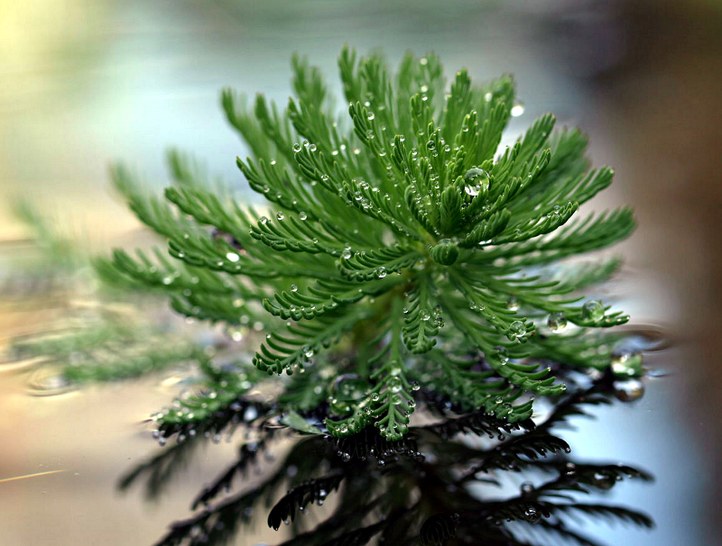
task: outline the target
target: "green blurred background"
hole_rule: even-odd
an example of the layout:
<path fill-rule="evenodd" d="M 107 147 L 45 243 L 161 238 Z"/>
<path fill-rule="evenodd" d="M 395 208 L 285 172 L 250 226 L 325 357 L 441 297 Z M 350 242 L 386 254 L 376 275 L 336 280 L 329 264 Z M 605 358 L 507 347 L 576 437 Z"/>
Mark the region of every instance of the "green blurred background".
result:
<path fill-rule="evenodd" d="M 89 248 L 101 251 L 112 245 L 128 245 L 137 238 L 137 222 L 109 190 L 108 163 L 121 158 L 159 188 L 165 183 L 163 153 L 170 145 L 196 153 L 218 173 L 242 186 L 234 160 L 246 152 L 223 121 L 218 104 L 218 89 L 229 85 L 249 93 L 261 92 L 283 103 L 289 94 L 289 57 L 294 50 L 307 55 L 334 80 L 336 55 L 345 42 L 363 51 L 381 47 L 393 63 L 405 50 L 438 52 L 449 72 L 464 65 L 477 80 L 512 72 L 527 110 L 510 128 L 517 133 L 539 114 L 552 110 L 563 123 L 578 125 L 590 135 L 593 159 L 616 167 L 616 183 L 600 205 L 631 203 L 641 226 L 623 249 L 628 262 L 617 290 L 625 297 L 635 322 L 663 325 L 674 343 L 660 365 L 674 374 L 650 387 L 640 407 L 611 412 L 578 436 L 582 452 L 600 459 L 628 459 L 658 473 L 657 488 L 635 491 L 620 499 L 650 510 L 658 519 L 659 530 L 649 536 L 621 529 L 609 535 L 608 543 L 669 545 L 718 544 L 719 484 L 722 340 L 718 312 L 722 307 L 722 3 L 717 0 L 647 0 L 633 1 L 551 0 L 355 1 L 333 0 L 0 0 L 0 199 L 0 278 L 24 247 L 25 228 L 12 216 L 10 203 L 19 196 L 29 199 Z M 170 520 L 184 515 L 191 494 L 219 460 L 208 455 L 169 502 L 150 509 L 137 498 L 113 495 L 113 482 L 123 467 L 153 448 L 135 424 L 172 395 L 144 383 L 94 390 L 63 400 L 30 400 L 12 377 L 0 374 L 0 478 L 47 469 L 65 469 L 63 474 L 0 485 L 0 544 L 146 544 L 157 538 Z M 32 327 L 47 316 L 0 309 L 2 338 Z M 260 526 L 258 534 L 239 539 L 242 545 L 275 538 Z"/>

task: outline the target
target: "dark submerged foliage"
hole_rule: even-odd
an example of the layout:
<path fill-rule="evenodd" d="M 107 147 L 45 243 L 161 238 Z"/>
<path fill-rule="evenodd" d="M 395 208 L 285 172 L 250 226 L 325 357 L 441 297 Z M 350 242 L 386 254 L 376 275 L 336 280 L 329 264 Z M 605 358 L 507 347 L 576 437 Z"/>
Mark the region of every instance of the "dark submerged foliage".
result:
<path fill-rule="evenodd" d="M 241 529 L 254 521 L 261 521 L 263 506 L 269 506 L 267 524 L 275 530 L 288 523 L 292 537 L 283 546 L 360 545 L 378 542 L 386 544 L 539 546 L 565 544 L 596 546 L 600 543 L 580 532 L 575 515 L 650 528 L 654 522 L 641 511 L 600 502 L 595 498 L 627 479 L 651 481 L 650 474 L 628 465 L 581 462 L 569 457 L 570 448 L 555 432 L 571 415 L 586 415 L 587 407 L 611 403 L 611 376 L 583 389 L 579 387 L 555 405 L 541 424 L 508 425 L 478 413 L 459 416 L 448 408 L 436 424 L 414 427 L 399 441 L 389 442 L 371 426 L 356 435 L 340 439 L 321 434 L 297 436 L 278 465 L 265 469 L 261 483 L 232 492 L 232 475 L 245 472 L 250 464 L 262 464 L 257 456 L 273 440 L 288 437 L 288 430 L 265 426 L 258 421 L 244 425 L 258 441 L 242 445 L 238 460 L 209 485 L 193 503 L 196 513 L 188 519 L 174 524 L 157 545 L 231 544 Z M 158 470 L 168 466 L 164 458 L 176 459 L 175 450 L 186 450 L 204 438 L 195 436 L 132 470 L 121 482 L 123 489 L 143 479 L 154 484 Z M 311 520 L 304 513 L 320 510 Z M 314 506 L 330 503 L 324 511 Z"/>

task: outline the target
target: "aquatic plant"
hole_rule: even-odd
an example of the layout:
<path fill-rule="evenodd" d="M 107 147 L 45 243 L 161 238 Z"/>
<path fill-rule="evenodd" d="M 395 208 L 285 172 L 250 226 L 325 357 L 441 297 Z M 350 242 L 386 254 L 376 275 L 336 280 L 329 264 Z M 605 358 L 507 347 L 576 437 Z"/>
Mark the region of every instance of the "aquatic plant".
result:
<path fill-rule="evenodd" d="M 174 183 L 160 198 L 146 193 L 123 165 L 113 168 L 114 181 L 140 220 L 168 242 L 168 247 L 132 254 L 120 249 L 97 266 L 106 280 L 169 294 L 174 310 L 190 318 L 224 324 L 231 338 L 253 344 L 256 332 L 264 335 L 252 361 L 226 366 L 204 365 L 206 385 L 195 394 L 156 415 L 159 437 L 225 429 L 247 392 L 276 374 L 292 376 L 275 382 L 282 390 L 269 409 L 291 426 L 300 426 L 313 416 L 316 427 L 340 439 L 374 426 L 387 441 L 403 439 L 418 401 L 433 398 L 449 402 L 464 411 L 478 411 L 513 424 L 532 416 L 534 396 L 557 397 L 566 390 L 555 368 L 607 370 L 618 335 L 600 330 L 627 322 L 626 314 L 580 292 L 610 277 L 621 263 L 616 258 L 587 262 L 563 260 L 611 245 L 629 234 L 635 225 L 629 208 L 579 217 L 578 208 L 612 183 L 611 168 L 591 169 L 585 155 L 586 137 L 575 129 L 554 130 L 554 116 L 540 116 L 519 139 L 500 149 L 506 124 L 524 109 L 516 100 L 513 81 L 508 75 L 481 86 L 473 86 L 466 70 L 458 71 L 447 89 L 439 58 L 405 56 L 394 75 L 378 53 L 362 58 L 346 47 L 338 60 L 347 110 L 340 114 L 320 73 L 299 56 L 293 57 L 293 97 L 284 110 L 259 95 L 252 104 L 228 89 L 222 93 L 222 109 L 253 155 L 237 162 L 249 186 L 268 202 L 263 207 L 241 203 L 230 186 L 212 182 L 197 161 L 175 151 L 169 156 Z M 638 357 L 618 361 L 614 372 L 628 378 L 642 372 Z"/>

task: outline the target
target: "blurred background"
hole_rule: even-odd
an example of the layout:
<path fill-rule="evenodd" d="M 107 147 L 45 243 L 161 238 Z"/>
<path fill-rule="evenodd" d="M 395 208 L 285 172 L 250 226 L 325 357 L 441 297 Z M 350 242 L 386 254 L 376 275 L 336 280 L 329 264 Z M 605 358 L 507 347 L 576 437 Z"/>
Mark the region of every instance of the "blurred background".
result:
<path fill-rule="evenodd" d="M 404 51 L 439 53 L 449 73 L 464 65 L 478 81 L 513 72 L 526 110 L 509 129 L 517 133 L 543 112 L 553 111 L 562 123 L 579 126 L 590 135 L 593 161 L 616 167 L 616 182 L 601 200 L 601 207 L 627 203 L 635 208 L 640 228 L 620 249 L 627 263 L 616 288 L 636 323 L 660 326 L 672 343 L 652 364 L 670 374 L 647 384 L 647 395 L 637 405 L 601 411 L 596 422 L 580 422 L 580 430 L 568 438 L 581 457 L 635 463 L 657 474 L 656 486 L 626 486 L 614 499 L 647 510 L 657 519 L 658 529 L 649 534 L 634 530 L 595 528 L 595 534 L 610 544 L 662 545 L 719 545 L 721 429 L 722 341 L 718 311 L 722 309 L 722 8 L 720 0 L 455 0 L 451 1 L 237 0 L 0 0 L 0 278 L 29 252 L 26 227 L 13 216 L 11 204 L 20 196 L 34 203 L 60 229 L 94 252 L 131 244 L 138 238 L 138 224 L 110 190 L 107 171 L 111 161 L 123 160 L 159 189 L 165 182 L 163 154 L 170 146 L 193 152 L 224 178 L 243 184 L 234 159 L 246 152 L 223 120 L 218 103 L 219 89 L 228 85 L 251 94 L 260 91 L 284 104 L 289 92 L 289 56 L 296 51 L 306 55 L 335 81 L 335 59 L 344 42 L 364 51 L 381 47 L 394 64 Z M 150 506 L 137 493 L 118 495 L 113 486 L 121 471 L 156 448 L 139 422 L 171 399 L 173 392 L 148 381 L 93 389 L 51 398 L 30 398 L 18 376 L 0 371 L 0 544 L 150 544 L 171 521 L 186 515 L 190 497 L 218 467 L 225 448 L 203 455 L 165 502 Z M 0 305 L 0 339 L 22 334 L 58 315 L 59 310 Z M 238 540 L 240 545 L 279 540 L 262 526 Z M 61 470 L 26 480 L 2 481 L 8 477 Z"/>

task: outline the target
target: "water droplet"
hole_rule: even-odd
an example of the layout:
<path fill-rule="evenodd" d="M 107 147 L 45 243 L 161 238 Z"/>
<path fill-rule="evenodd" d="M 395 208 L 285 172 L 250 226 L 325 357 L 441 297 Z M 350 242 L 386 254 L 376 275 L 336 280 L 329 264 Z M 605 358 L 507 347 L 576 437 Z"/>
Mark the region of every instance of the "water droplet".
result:
<path fill-rule="evenodd" d="M 294 152 L 294 153 L 298 153 L 301 151 L 302 147 L 303 146 L 299 143 L 294 143 L 292 148 Z"/>
<path fill-rule="evenodd" d="M 624 353 L 613 354 L 611 361 L 611 369 L 613 374 L 618 377 L 637 377 L 641 376 L 643 371 L 642 366 L 642 355 L 639 353 L 624 352 Z"/>
<path fill-rule="evenodd" d="M 284 213 L 279 211 L 276 215 L 277 220 L 282 221 L 286 218 L 285 217 Z"/>
<path fill-rule="evenodd" d="M 226 255 L 226 259 L 229 261 L 234 263 L 239 261 L 240 257 L 237 253 L 233 252 L 228 252 Z"/>
<path fill-rule="evenodd" d="M 521 484 L 520 489 L 522 496 L 527 496 L 534 492 L 536 490 L 531 482 L 525 482 Z"/>
<path fill-rule="evenodd" d="M 377 277 L 380 279 L 382 279 L 386 277 L 387 276 L 387 272 L 385 267 L 382 266 L 377 269 Z"/>
<path fill-rule="evenodd" d="M 31 375 L 28 386 L 31 394 L 35 396 L 52 396 L 62 394 L 73 390 L 73 386 L 71 382 L 67 380 L 64 376 L 49 368 L 40 368 Z"/>
<path fill-rule="evenodd" d="M 643 397 L 645 390 L 644 384 L 638 379 L 630 379 L 622 381 L 616 381 L 613 383 L 614 393 L 617 399 L 623 402 L 632 402 L 640 399 Z"/>
<path fill-rule="evenodd" d="M 506 363 L 509 359 L 508 352 L 506 348 L 501 346 L 497 346 L 495 349 L 496 357 L 500 360 L 502 364 Z"/>
<path fill-rule="evenodd" d="M 464 190 L 467 195 L 474 197 L 478 195 L 479 193 L 488 191 L 489 185 L 489 173 L 483 169 L 477 167 L 473 167 L 465 172 L 464 179 L 465 185 Z"/>
<path fill-rule="evenodd" d="M 350 247 L 345 247 L 342 252 L 341 257 L 345 260 L 347 260 L 351 258 L 352 256 L 352 251 Z"/>
<path fill-rule="evenodd" d="M 430 320 L 431 316 L 428 312 L 423 312 L 420 316 L 420 318 L 421 320 L 426 322 L 426 321 Z"/>
<path fill-rule="evenodd" d="M 518 301 L 516 297 L 512 296 L 508 299 L 507 304 L 507 308 L 511 311 L 516 311 L 518 310 L 520 306 Z"/>
<path fill-rule="evenodd" d="M 582 318 L 587 321 L 596 322 L 600 321 L 604 316 L 604 305 L 598 300 L 590 300 L 583 305 L 582 310 Z"/>
<path fill-rule="evenodd" d="M 573 476 L 576 472 L 576 464 L 572 462 L 567 462 L 564 467 L 564 474 L 568 476 Z"/>
<path fill-rule="evenodd" d="M 541 519 L 541 515 L 537 508 L 532 505 L 530 505 L 525 508 L 524 513 L 524 519 L 531 523 L 536 523 Z"/>
<path fill-rule="evenodd" d="M 490 102 L 492 100 L 493 96 L 494 95 L 490 92 L 486 92 L 484 95 L 484 99 L 486 102 Z"/>
<path fill-rule="evenodd" d="M 524 114 L 525 110 L 525 105 L 521 102 L 517 101 L 512 107 L 510 112 L 512 117 L 518 117 Z"/>
<path fill-rule="evenodd" d="M 510 324 L 507 332 L 507 336 L 511 341 L 515 341 L 520 342 L 525 338 L 527 333 L 525 324 L 521 321 L 517 320 Z"/>
<path fill-rule="evenodd" d="M 556 312 L 549 315 L 547 322 L 547 326 L 551 331 L 556 332 L 563 330 L 567 325 L 567 320 L 564 314 L 560 312 Z"/>
<path fill-rule="evenodd" d="M 299 219 L 303 221 L 304 221 L 308 218 L 307 214 L 303 211 L 299 212 Z"/>
<path fill-rule="evenodd" d="M 298 291 L 298 286 L 295 284 L 291 284 L 290 289 L 290 291 L 295 293 L 296 292 Z"/>
<path fill-rule="evenodd" d="M 609 490 L 614 486 L 616 481 L 614 476 L 607 472 L 595 472 L 593 476 L 593 485 L 599 489 L 604 490 Z"/>

